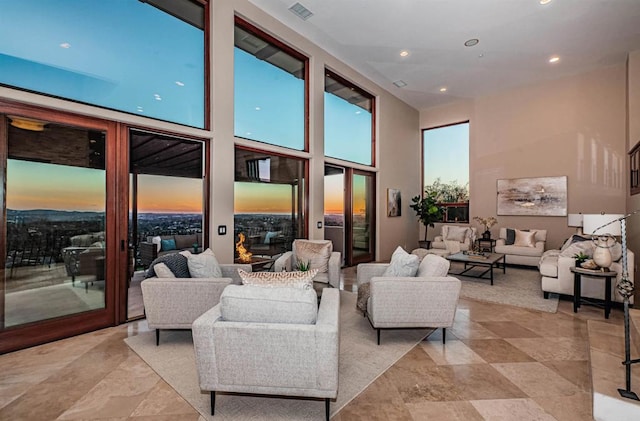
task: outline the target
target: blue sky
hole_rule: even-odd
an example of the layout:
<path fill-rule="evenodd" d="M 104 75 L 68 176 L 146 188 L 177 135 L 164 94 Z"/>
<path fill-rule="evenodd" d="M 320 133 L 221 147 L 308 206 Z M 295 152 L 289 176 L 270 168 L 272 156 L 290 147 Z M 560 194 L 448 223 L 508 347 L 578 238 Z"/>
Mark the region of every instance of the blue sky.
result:
<path fill-rule="evenodd" d="M 459 185 L 464 185 L 469 182 L 469 124 L 465 123 L 428 130 L 423 131 L 424 151 L 424 185 L 430 185 L 439 177 L 443 183 L 449 183 L 453 181 L 457 181 Z"/>

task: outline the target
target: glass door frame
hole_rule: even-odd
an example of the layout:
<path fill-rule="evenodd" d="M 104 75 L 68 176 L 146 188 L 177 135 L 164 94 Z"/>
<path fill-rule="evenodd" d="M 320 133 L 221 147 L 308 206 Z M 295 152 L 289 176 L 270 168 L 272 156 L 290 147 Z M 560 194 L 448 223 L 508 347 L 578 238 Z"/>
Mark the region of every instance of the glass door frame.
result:
<path fill-rule="evenodd" d="M 5 271 L 6 245 L 6 170 L 8 155 L 8 120 L 6 115 L 14 114 L 45 121 L 106 132 L 105 148 L 106 152 L 105 170 L 106 174 L 105 227 L 105 256 L 106 260 L 105 269 L 105 308 L 39 321 L 4 329 L 4 308 L 5 292 L 4 275 L 0 280 L 0 354 L 68 337 L 114 325 L 122 321 L 117 316 L 117 308 L 122 301 L 115 298 L 121 296 L 123 283 L 122 272 L 119 268 L 125 267 L 127 251 L 123 254 L 117 246 L 121 237 L 117 229 L 119 216 L 117 203 L 122 199 L 118 181 L 119 153 L 121 138 L 118 134 L 118 123 L 101 119 L 40 107 L 17 103 L 12 101 L 0 100 L 0 182 L 4 188 L 0 199 L 0 229 L 4 232 L 0 236 L 0 268 Z"/>
<path fill-rule="evenodd" d="M 348 267 L 357 265 L 359 263 L 372 262 L 375 258 L 376 196 L 376 173 L 342 166 L 335 164 L 325 163 L 325 167 L 332 167 L 343 171 L 344 184 L 343 189 L 344 193 L 343 204 L 344 211 L 343 218 L 344 254 L 344 264 Z M 354 175 L 361 175 L 372 179 L 371 192 L 371 199 L 367 202 L 371 204 L 369 228 L 369 253 L 364 254 L 354 257 L 353 250 L 353 230 L 354 226 L 353 219 L 353 205 L 352 201 L 353 191 L 353 179 Z"/>

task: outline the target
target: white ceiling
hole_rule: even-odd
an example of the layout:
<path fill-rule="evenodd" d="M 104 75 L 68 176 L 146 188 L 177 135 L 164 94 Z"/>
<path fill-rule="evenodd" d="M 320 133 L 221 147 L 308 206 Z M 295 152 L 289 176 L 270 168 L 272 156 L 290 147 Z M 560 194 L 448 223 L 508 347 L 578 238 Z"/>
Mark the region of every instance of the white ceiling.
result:
<path fill-rule="evenodd" d="M 288 10 L 297 0 L 249 0 L 254 4 L 414 107 L 420 109 L 468 98 L 475 98 L 517 86 L 558 78 L 626 61 L 627 52 L 640 49 L 640 0 L 552 0 L 548 5 L 541 5 L 538 0 L 299 0 L 313 14 L 306 22 Z M 480 42 L 474 47 L 464 47 L 464 41 L 476 37 Z M 560 61 L 554 64 L 547 63 L 552 54 L 560 56 Z M 398 88 L 392 83 L 399 80 L 406 82 L 406 87 Z M 411 52 L 406 58 L 399 55 L 402 49 Z M 445 93 L 440 92 L 441 87 L 448 87 Z"/>

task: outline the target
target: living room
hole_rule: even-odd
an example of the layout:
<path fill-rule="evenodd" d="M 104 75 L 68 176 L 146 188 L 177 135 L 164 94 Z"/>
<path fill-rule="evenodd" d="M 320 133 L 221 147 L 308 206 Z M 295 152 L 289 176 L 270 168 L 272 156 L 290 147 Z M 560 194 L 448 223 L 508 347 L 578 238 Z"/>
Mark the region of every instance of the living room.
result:
<path fill-rule="evenodd" d="M 308 159 L 308 239 L 323 239 L 325 234 L 320 224 L 324 216 L 324 189 L 323 178 L 326 162 L 376 173 L 375 261 L 388 261 L 398 244 L 408 250 L 415 248 L 423 232 L 407 206 L 407 199 L 421 193 L 420 130 L 469 120 L 470 215 L 496 215 L 496 180 L 529 177 L 568 176 L 568 213 L 626 213 L 640 208 L 640 197 L 629 194 L 628 153 L 640 139 L 640 44 L 625 57 L 575 74 L 516 87 L 506 86 L 498 91 L 473 98 L 459 97 L 443 105 L 417 108 L 394 95 L 400 89 L 390 85 L 381 86 L 249 1 L 220 0 L 209 4 L 211 23 L 211 60 L 215 69 L 210 80 L 210 127 L 201 129 L 55 98 L 4 86 L 0 87 L 0 98 L 8 102 L 101 118 L 136 127 L 148 127 L 181 135 L 211 139 L 211 172 L 208 245 L 213 249 L 221 262 L 233 262 L 233 236 L 219 234 L 218 226 L 234 227 L 234 154 L 237 147 L 291 154 L 284 148 L 236 137 L 234 132 L 233 87 L 233 49 L 234 17 L 240 16 L 259 28 L 310 56 L 310 71 L 308 150 L 293 152 L 297 158 Z M 327 67 L 376 96 L 375 165 L 356 165 L 332 158 L 324 159 L 322 97 L 324 88 L 320 77 Z M 502 227 L 547 229 L 547 248 L 557 248 L 576 230 L 567 225 L 567 217 L 500 216 L 492 234 Z M 402 217 L 388 218 L 384 213 L 387 188 L 399 189 L 404 199 Z M 640 250 L 640 223 L 629 220 L 629 249 Z M 71 340 L 69 347 L 88 347 L 99 339 L 100 332 Z M 440 232 L 441 224 L 429 231 L 431 239 Z M 117 350 L 119 356 L 128 352 Z"/>

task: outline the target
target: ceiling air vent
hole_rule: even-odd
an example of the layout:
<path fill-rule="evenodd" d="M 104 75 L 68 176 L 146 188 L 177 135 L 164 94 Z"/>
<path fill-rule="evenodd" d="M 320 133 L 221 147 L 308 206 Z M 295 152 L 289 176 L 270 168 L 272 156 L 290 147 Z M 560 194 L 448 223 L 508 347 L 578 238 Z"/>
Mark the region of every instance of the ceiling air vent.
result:
<path fill-rule="evenodd" d="M 304 6 L 298 2 L 297 2 L 289 8 L 289 10 L 303 20 L 307 20 L 309 18 L 314 14 Z"/>

